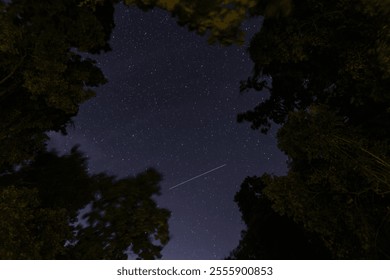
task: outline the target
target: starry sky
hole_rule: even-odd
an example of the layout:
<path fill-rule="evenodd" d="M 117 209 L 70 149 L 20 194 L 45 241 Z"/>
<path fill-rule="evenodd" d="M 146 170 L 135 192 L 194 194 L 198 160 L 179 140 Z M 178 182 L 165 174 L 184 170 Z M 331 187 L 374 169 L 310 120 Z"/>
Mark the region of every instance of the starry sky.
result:
<path fill-rule="evenodd" d="M 250 123 L 239 124 L 235 121 L 237 114 L 251 109 L 268 95 L 254 92 L 239 94 L 239 81 L 249 77 L 253 65 L 246 50 L 247 45 L 225 47 L 208 45 L 206 38 L 197 35 L 178 25 L 168 13 L 157 9 L 145 13 L 137 9 L 118 5 L 115 12 L 115 27 L 110 42 L 113 51 L 93 57 L 103 71 L 109 82 L 97 89 L 97 96 L 82 105 L 67 136 L 52 133 L 49 148 L 54 148 L 61 153 L 69 152 L 73 145 L 80 144 L 80 149 L 89 157 L 89 169 L 91 173 L 103 172 L 120 177 L 132 176 L 150 167 L 156 168 L 164 177 L 161 184 L 162 194 L 157 200 L 160 207 L 168 208 L 171 212 L 170 225 L 171 240 L 162 252 L 164 259 L 223 259 L 238 245 L 241 230 L 245 228 L 233 198 L 245 176 L 260 175 L 265 172 L 281 175 L 286 172 L 285 156 L 277 149 L 274 132 L 266 136 L 250 129 Z M 248 39 L 261 28 L 261 19 L 253 19 L 245 23 Z M 218 167 L 222 167 L 174 188 L 169 188 Z"/>

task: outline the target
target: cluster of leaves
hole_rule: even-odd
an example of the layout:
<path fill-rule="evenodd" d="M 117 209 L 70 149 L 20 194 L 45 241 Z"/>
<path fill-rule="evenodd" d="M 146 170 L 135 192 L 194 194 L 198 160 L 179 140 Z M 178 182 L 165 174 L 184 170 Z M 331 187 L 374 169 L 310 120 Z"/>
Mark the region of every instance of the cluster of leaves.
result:
<path fill-rule="evenodd" d="M 103 173 L 95 175 L 88 174 L 86 158 L 74 147 L 69 155 L 59 156 L 54 152 L 40 152 L 33 161 L 16 171 L 0 177 L 0 212 L 2 220 L 1 226 L 0 259 L 52 259 L 56 258 L 75 259 L 126 259 L 129 253 L 133 253 L 140 258 L 152 259 L 161 257 L 162 246 L 169 241 L 168 225 L 169 211 L 158 208 L 153 197 L 159 194 L 159 183 L 162 177 L 156 170 L 148 170 L 133 177 L 118 179 Z"/>
<path fill-rule="evenodd" d="M 390 234 L 390 196 L 390 167 L 384 158 L 376 156 L 388 151 L 390 147 L 379 141 L 373 142 L 363 138 L 362 134 L 350 131 L 339 117 L 327 109 L 317 108 L 308 112 L 296 112 L 289 115 L 288 120 L 280 130 L 278 134 L 279 146 L 290 158 L 288 175 L 279 177 L 266 175 L 262 178 L 267 186 L 264 190 L 264 194 L 272 200 L 274 209 L 278 212 L 288 216 L 298 223 L 303 223 L 306 229 L 319 235 L 323 242 L 336 258 L 388 258 L 390 250 L 389 238 Z"/>
<path fill-rule="evenodd" d="M 115 3 L 122 2 L 129 6 L 136 6 L 145 11 L 155 8 L 163 9 L 169 12 L 177 21 L 179 25 L 188 27 L 189 31 L 194 31 L 200 35 L 207 35 L 210 44 L 219 43 L 226 45 L 243 43 L 244 37 L 244 33 L 241 27 L 242 22 L 250 16 L 255 14 L 258 9 L 259 2 L 265 2 L 267 1 L 245 0 L 196 0 L 198 1 L 186 0 L 116 0 Z M 91 7 L 97 7 L 104 1 L 100 0 L 84 0 L 81 4 Z M 282 0 L 277 2 L 284 2 Z"/>
<path fill-rule="evenodd" d="M 270 99 L 246 113 L 239 115 L 238 120 L 251 122 L 253 128 L 267 132 L 272 122 L 283 125 L 289 113 L 298 110 L 304 110 L 312 104 L 326 104 L 340 115 L 348 118 L 349 122 L 370 129 L 376 120 L 385 126 L 389 107 L 390 97 L 387 93 L 390 70 L 388 66 L 389 31 L 387 25 L 390 12 L 379 4 L 374 14 L 370 8 L 369 1 L 361 1 L 357 3 L 349 1 L 307 1 L 293 1 L 293 12 L 288 16 L 280 18 L 271 17 L 264 20 L 262 30 L 253 37 L 249 50 L 251 57 L 255 65 L 252 76 L 240 86 L 242 91 L 253 89 L 260 90 L 272 88 Z M 271 85 L 268 81 L 267 77 L 272 77 Z"/>
<path fill-rule="evenodd" d="M 327 259 L 331 257 L 328 251 L 316 235 L 304 230 L 301 224 L 296 223 L 291 219 L 286 216 L 282 216 L 275 212 L 272 208 L 273 203 L 263 192 L 266 185 L 262 177 L 247 177 L 242 184 L 240 190 L 235 197 L 235 201 L 238 205 L 242 215 L 243 220 L 248 228 L 242 232 L 242 238 L 238 246 L 230 254 L 229 259 Z"/>
<path fill-rule="evenodd" d="M 109 50 L 108 40 L 113 24 L 113 7 L 107 4 L 93 11 L 85 7 L 78 7 L 78 0 L 62 1 L 38 1 L 16 0 L 6 4 L 0 1 L 0 146 L 0 172 L 24 160 L 32 158 L 34 153 L 42 149 L 47 138 L 45 133 L 51 130 L 65 133 L 67 124 L 71 123 L 71 118 L 77 114 L 79 105 L 94 96 L 92 88 L 106 82 L 104 76 L 93 60 L 81 57 L 78 53 L 82 52 L 97 53 L 104 50 Z"/>
<path fill-rule="evenodd" d="M 67 222 L 67 215 L 65 209 L 53 209 L 40 207 L 39 196 L 36 189 L 32 189 L 10 186 L 6 188 L 0 187 L 0 215 L 2 222 L 0 226 L 0 259 L 53 259 L 59 254 L 65 253 L 64 240 L 71 238 L 71 233 L 70 228 Z"/>
<path fill-rule="evenodd" d="M 300 225 L 305 234 L 315 234 L 327 249 L 333 258 L 390 258 L 390 130 L 390 96 L 387 91 L 390 87 L 389 64 L 389 32 L 390 1 L 347 1 L 335 0 L 329 1 L 307 0 L 303 1 L 292 1 L 292 10 L 284 17 L 265 17 L 262 30 L 252 39 L 249 51 L 255 64 L 252 76 L 241 84 L 241 90 L 269 90 L 269 99 L 258 105 L 252 110 L 238 116 L 238 121 L 249 121 L 254 129 L 267 133 L 272 122 L 282 125 L 277 134 L 279 148 L 288 155 L 288 174 L 284 176 L 273 176 L 265 174 L 259 179 L 262 190 L 259 194 L 270 201 L 273 211 Z M 254 231 L 259 237 L 267 231 L 257 223 L 246 222 L 248 226 L 239 247 L 231 254 L 238 258 L 263 258 L 264 254 L 258 251 L 256 256 L 246 254 L 246 248 L 254 244 L 249 235 Z M 253 217 L 264 218 L 264 210 L 252 211 Z M 236 196 L 239 206 L 249 200 L 241 195 Z M 239 194 L 244 192 L 246 187 L 244 183 Z M 265 202 L 253 201 L 254 205 Z M 278 257 L 283 258 L 283 250 Z M 275 256 L 269 253 L 266 258 Z"/>

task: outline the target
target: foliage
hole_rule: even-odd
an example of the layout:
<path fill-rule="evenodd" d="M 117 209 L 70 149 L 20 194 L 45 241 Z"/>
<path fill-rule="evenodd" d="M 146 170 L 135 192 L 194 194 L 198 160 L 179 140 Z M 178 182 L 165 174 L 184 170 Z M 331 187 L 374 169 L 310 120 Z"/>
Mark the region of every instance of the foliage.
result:
<path fill-rule="evenodd" d="M 238 120 L 251 122 L 252 128 L 267 133 L 273 121 L 281 126 L 277 135 L 279 148 L 288 156 L 289 173 L 284 176 L 262 175 L 261 180 L 264 185 L 261 194 L 272 202 L 272 207 L 277 213 L 288 217 L 319 238 L 331 253 L 333 258 L 390 258 L 390 200 L 390 131 L 385 128 L 390 127 L 389 62 L 389 31 L 390 1 L 321 1 L 308 0 L 304 1 L 292 1 L 292 11 L 284 17 L 265 17 L 262 29 L 252 40 L 249 50 L 255 64 L 252 76 L 241 84 L 242 92 L 253 89 L 257 91 L 268 90 L 269 98 L 252 110 L 238 116 Z M 254 231 L 258 234 L 263 232 L 257 224 L 248 224 L 247 232 Z M 248 246 L 256 244 L 245 236 L 240 243 L 248 242 Z"/>
<path fill-rule="evenodd" d="M 229 259 L 325 259 L 331 257 L 327 249 L 323 246 L 317 236 L 305 230 L 301 223 L 299 225 L 285 215 L 283 217 L 272 209 L 272 202 L 264 195 L 263 191 L 266 185 L 262 177 L 247 177 L 242 184 L 240 190 L 235 197 L 235 201 L 238 205 L 242 215 L 243 220 L 247 226 L 246 230 L 242 232 L 242 237 L 238 246 L 230 254 Z"/>
<path fill-rule="evenodd" d="M 97 191 L 91 205 L 91 210 L 83 216 L 89 226 L 87 227 L 81 225 L 77 227 L 77 233 L 75 237 L 76 242 L 71 257 L 77 259 L 89 259 L 98 256 L 107 259 L 123 259 L 127 258 L 126 252 L 131 252 L 141 259 L 150 259 L 161 258 L 161 254 L 162 246 L 166 244 L 169 239 L 168 228 L 168 219 L 171 213 L 167 210 L 158 208 L 156 202 L 151 198 L 155 195 L 159 195 L 159 189 L 158 184 L 161 179 L 161 175 L 154 170 L 150 169 L 138 175 L 134 178 L 127 178 L 119 180 L 114 180 L 114 178 L 101 174 L 94 176 L 93 180 L 97 186 Z"/>
<path fill-rule="evenodd" d="M 80 52 L 98 53 L 103 50 L 109 50 L 108 40 L 113 24 L 113 8 L 107 0 L 106 4 L 93 11 L 85 7 L 78 7 L 78 0 L 46 1 L 16 0 L 6 4 L 1 1 L 0 27 L 0 173 L 13 165 L 32 158 L 35 153 L 44 147 L 44 143 L 47 139 L 45 132 L 53 130 L 66 133 L 66 126 L 71 122 L 71 118 L 77 114 L 79 105 L 94 96 L 92 88 L 106 82 L 101 70 L 95 66 L 95 61 L 80 56 Z"/>
<path fill-rule="evenodd" d="M 120 179 L 104 174 L 88 175 L 86 158 L 75 148 L 67 155 L 59 156 L 54 152 L 47 152 L 45 146 L 48 131 L 59 131 L 66 134 L 66 127 L 71 123 L 81 104 L 95 95 L 93 88 L 106 82 L 104 75 L 93 60 L 87 58 L 87 53 L 94 54 L 110 50 L 108 42 L 113 25 L 113 1 L 104 0 L 92 8 L 78 0 L 40 1 L 14 0 L 0 3 L 0 189 L 2 197 L 0 204 L 2 215 L 0 258 L 15 259 L 51 259 L 55 258 L 124 259 L 131 252 L 140 258 L 149 259 L 160 258 L 162 247 L 169 241 L 168 226 L 169 211 L 159 208 L 152 198 L 159 193 L 160 174 L 154 170 L 148 170 L 134 177 Z M 80 220 L 79 211 L 84 212 L 84 219 Z"/>
<path fill-rule="evenodd" d="M 71 229 L 66 218 L 66 211 L 63 209 L 51 209 L 41 207 L 36 189 L 10 187 L 0 188 L 0 216 L 1 220 L 0 231 L 0 259 L 53 259 L 56 255 L 64 253 L 65 249 L 63 245 L 64 240 L 71 236 Z"/>
<path fill-rule="evenodd" d="M 265 102 L 260 104 L 253 110 L 239 116 L 239 121 L 250 121 L 255 129 L 261 128 L 264 132 L 268 131 L 271 121 L 280 124 L 284 123 L 290 111 L 303 110 L 313 103 L 321 103 L 329 105 L 332 110 L 339 111 L 339 114 L 349 118 L 349 122 L 356 124 L 362 122 L 362 111 L 366 112 L 363 119 L 371 121 L 376 119 L 387 120 L 387 111 L 389 107 L 389 96 L 387 90 L 389 83 L 389 70 L 387 61 L 389 40 L 389 31 L 387 27 L 389 10 L 384 8 L 373 13 L 370 9 L 367 1 L 360 1 L 359 5 L 349 1 L 295 1 L 293 11 L 290 16 L 279 19 L 266 18 L 261 31 L 253 39 L 249 50 L 255 65 L 252 77 L 242 84 L 242 90 L 272 88 L 270 98 Z M 266 77 L 272 77 L 272 84 L 267 81 Z M 372 125 L 366 122 L 368 128 Z"/>
<path fill-rule="evenodd" d="M 86 158 L 76 148 L 72 148 L 71 154 L 59 156 L 54 152 L 40 152 L 33 161 L 21 167 L 18 171 L 0 176 L 0 187 L 1 197 L 0 206 L 2 222 L 0 229 L 3 238 L 0 247 L 0 258 L 13 259 L 51 259 L 55 258 L 76 259 L 125 259 L 130 252 L 143 259 L 152 259 L 161 257 L 162 246 L 169 241 L 168 226 L 169 211 L 159 208 L 153 199 L 159 192 L 160 174 L 154 170 L 148 170 L 133 177 L 118 179 L 103 173 L 95 175 L 88 174 Z M 80 217 L 80 209 L 84 216 Z M 14 185 L 18 187 L 7 187 Z"/>
<path fill-rule="evenodd" d="M 78 214 L 78 210 L 83 207 L 93 199 L 96 188 L 88 173 L 87 160 L 75 146 L 68 155 L 59 156 L 54 152 L 39 152 L 33 161 L 28 162 L 16 171 L 4 175 L 0 177 L 0 186 L 12 185 L 25 187 L 39 190 L 39 197 L 41 206 L 45 208 L 62 208 L 67 210 L 72 220 L 76 218 Z"/>
<path fill-rule="evenodd" d="M 297 112 L 289 114 L 288 120 L 278 133 L 279 147 L 289 155 L 290 161 L 290 168 L 287 176 L 264 176 L 267 185 L 263 191 L 273 202 L 273 207 L 277 212 L 287 215 L 297 222 L 304 224 L 306 229 L 318 234 L 336 258 L 368 258 L 373 259 L 390 257 L 390 245 L 388 241 L 390 236 L 390 167 L 387 159 L 380 154 L 381 151 L 389 151 L 389 146 L 379 142 L 374 143 L 368 142 L 358 134 L 349 130 L 335 114 L 331 114 L 325 110 L 318 108 L 309 112 Z"/>
<path fill-rule="evenodd" d="M 248 12 L 254 9 L 257 1 L 253 0 L 201 0 L 197 1 L 185 0 L 124 0 L 124 3 L 128 5 L 136 5 L 141 8 L 146 9 L 157 7 L 167 10 L 176 18 L 179 25 L 185 26 L 201 35 L 207 34 L 209 43 L 214 43 L 218 42 L 223 44 L 242 43 L 244 39 L 244 33 L 241 28 L 241 24 L 247 17 Z"/>
<path fill-rule="evenodd" d="M 199 0 L 195 1 L 189 0 L 122 0 L 124 1 L 115 0 L 114 3 L 122 2 L 129 6 L 136 6 L 145 11 L 155 8 L 159 8 L 167 11 L 176 19 L 178 24 L 182 26 L 187 26 L 190 31 L 194 31 L 200 35 L 206 35 L 208 38 L 208 42 L 212 44 L 219 43 L 224 45 L 237 44 L 243 43 L 245 34 L 241 27 L 242 24 L 248 17 L 253 16 L 263 15 L 262 12 L 272 17 L 286 16 L 291 10 L 291 0 L 264 0 L 260 1 L 252 0 Z M 105 2 L 101 0 L 84 0 L 81 5 L 83 5 L 94 8 Z"/>

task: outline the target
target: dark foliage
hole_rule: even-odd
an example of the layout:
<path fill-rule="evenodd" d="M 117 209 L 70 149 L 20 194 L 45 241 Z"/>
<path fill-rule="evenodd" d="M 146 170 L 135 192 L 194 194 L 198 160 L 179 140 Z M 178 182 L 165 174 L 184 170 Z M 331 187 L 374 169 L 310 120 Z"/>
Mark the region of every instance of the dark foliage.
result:
<path fill-rule="evenodd" d="M 292 9 L 288 14 L 281 16 L 266 16 L 262 29 L 252 40 L 249 51 L 255 64 L 252 76 L 240 85 L 242 91 L 254 89 L 258 91 L 267 90 L 270 96 L 268 100 L 258 105 L 252 110 L 238 116 L 238 120 L 251 122 L 252 128 L 267 133 L 272 123 L 279 123 L 278 145 L 288 156 L 289 172 L 284 176 L 262 175 L 261 180 L 264 185 L 260 195 L 271 201 L 272 209 L 279 214 L 304 227 L 305 231 L 317 236 L 330 252 L 332 258 L 352 259 L 390 259 L 390 197 L 390 130 L 390 96 L 387 91 L 390 87 L 389 54 L 389 34 L 390 3 L 386 1 L 308 1 L 291 1 Z M 249 233 L 259 236 L 268 230 L 260 227 L 261 223 L 247 223 L 248 229 L 239 246 L 233 253 L 242 258 L 250 258 L 249 254 L 242 254 L 242 244 L 255 245 L 254 240 L 247 241 Z M 252 217 L 257 217 L 257 213 L 251 212 Z M 264 239 L 263 247 L 269 241 Z M 275 245 L 276 251 L 281 249 Z"/>
<path fill-rule="evenodd" d="M 44 152 L 37 155 L 36 159 L 12 174 L 0 176 L 0 189 L 1 197 L 0 206 L 2 218 L 0 252 L 0 259 L 126 259 L 129 253 L 143 259 L 161 258 L 162 246 L 169 241 L 168 225 L 169 211 L 157 207 L 153 197 L 159 194 L 161 176 L 156 170 L 148 170 L 133 177 L 120 179 L 104 174 L 91 175 L 87 173 L 86 158 L 74 147 L 69 155 L 59 156 L 54 152 Z M 79 209 L 83 213 L 80 217 Z"/>
<path fill-rule="evenodd" d="M 266 185 L 260 177 L 247 177 L 242 184 L 240 190 L 235 197 L 235 201 L 238 205 L 242 215 L 243 220 L 247 226 L 247 230 L 242 232 L 242 238 L 236 249 L 232 251 L 229 257 L 231 259 L 326 259 L 331 257 L 330 253 L 323 245 L 316 235 L 306 231 L 302 224 L 298 224 L 286 216 L 282 216 L 272 209 L 272 202 L 263 194 L 263 190 Z"/>
<path fill-rule="evenodd" d="M 113 8 L 110 1 L 94 10 L 79 7 L 79 2 L 75 0 L 53 1 L 39 1 L 15 0 L 8 4 L 0 3 L 0 115 L 0 172 L 10 169 L 14 165 L 33 158 L 36 152 L 43 149 L 47 131 L 60 131 L 66 134 L 66 126 L 71 122 L 71 118 L 77 114 L 79 105 L 94 96 L 93 88 L 106 82 L 100 69 L 96 67 L 94 61 L 80 56 L 80 52 L 98 53 L 103 50 L 109 50 L 108 39 L 113 26 Z"/>

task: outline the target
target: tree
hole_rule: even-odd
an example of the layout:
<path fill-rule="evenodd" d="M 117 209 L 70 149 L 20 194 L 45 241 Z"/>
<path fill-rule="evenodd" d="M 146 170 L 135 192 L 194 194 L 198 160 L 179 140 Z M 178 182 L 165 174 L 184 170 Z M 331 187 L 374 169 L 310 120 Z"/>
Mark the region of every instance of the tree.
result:
<path fill-rule="evenodd" d="M 332 253 L 334 258 L 351 258 L 355 259 L 364 258 L 375 259 L 390 258 L 390 245 L 389 241 L 390 233 L 390 167 L 381 156 L 377 156 L 382 151 L 389 151 L 389 146 L 376 146 L 364 139 L 360 135 L 348 130 L 338 116 L 320 108 L 306 112 L 295 112 L 289 114 L 288 120 L 278 133 L 279 146 L 290 157 L 289 171 L 286 176 L 267 176 L 263 178 L 265 182 L 264 194 L 273 202 L 273 207 L 278 213 L 287 215 L 296 222 L 303 223 L 306 229 L 319 235 L 327 247 Z"/>
<path fill-rule="evenodd" d="M 288 15 L 276 17 L 265 17 L 262 29 L 252 40 L 249 50 L 255 64 L 252 76 L 241 84 L 241 91 L 254 89 L 258 91 L 267 90 L 270 98 L 251 110 L 238 116 L 238 120 L 251 122 L 252 128 L 267 133 L 272 123 L 281 125 L 277 135 L 279 148 L 288 155 L 288 173 L 284 176 L 263 175 L 260 180 L 264 186 L 260 194 L 270 200 L 274 211 L 294 221 L 319 238 L 331 253 L 332 258 L 390 258 L 389 234 L 390 216 L 390 131 L 383 128 L 390 127 L 389 64 L 389 38 L 388 19 L 390 15 L 390 1 L 292 1 L 292 10 Z M 247 237 L 251 231 L 260 234 L 259 223 L 248 224 L 247 233 L 236 250 L 240 252 L 243 242 L 249 248 L 257 243 Z"/>
<path fill-rule="evenodd" d="M 318 236 L 306 230 L 302 225 L 296 223 L 286 215 L 282 216 L 272 209 L 272 202 L 263 192 L 266 185 L 262 177 L 247 177 L 242 184 L 240 190 L 235 197 L 235 201 L 238 205 L 242 215 L 242 218 L 248 228 L 243 231 L 239 245 L 230 253 L 229 259 L 326 259 L 330 257 L 330 253 L 323 245 Z"/>
<path fill-rule="evenodd" d="M 2 221 L 0 228 L 0 259 L 53 259 L 59 254 L 65 253 L 64 240 L 71 238 L 71 228 L 67 222 L 67 217 L 65 209 L 56 209 L 42 208 L 39 202 L 39 198 L 36 189 L 10 187 L 0 187 L 0 217 Z"/>
<path fill-rule="evenodd" d="M 102 73 L 93 60 L 80 56 L 80 52 L 96 53 L 109 50 L 108 40 L 113 24 L 113 8 L 110 1 L 106 1 L 94 10 L 79 6 L 79 1 L 75 0 L 51 1 L 38 1 L 16 0 L 6 3 L 0 1 L 0 145 L 0 173 L 10 169 L 14 165 L 33 158 L 35 153 L 44 148 L 44 143 L 48 138 L 45 132 L 52 131 L 60 131 L 66 134 L 66 126 L 71 122 L 71 118 L 77 114 L 79 105 L 94 96 L 93 88 L 106 82 Z"/>
<path fill-rule="evenodd" d="M 252 76 L 240 86 L 242 91 L 253 89 L 260 91 L 267 88 L 270 92 L 270 98 L 257 106 L 252 110 L 238 116 L 238 120 L 251 122 L 253 128 L 267 132 L 272 122 L 283 125 L 289 112 L 306 109 L 312 104 L 325 104 L 348 120 L 348 124 L 360 126 L 362 130 L 378 133 L 378 126 L 389 124 L 388 113 L 390 98 L 387 93 L 390 70 L 387 61 L 389 50 L 389 31 L 387 27 L 389 12 L 389 1 L 367 1 L 313 1 L 306 1 L 293 1 L 293 10 L 289 16 L 279 18 L 271 17 L 264 20 L 262 29 L 253 38 L 249 49 L 252 60 L 255 64 Z"/>
<path fill-rule="evenodd" d="M 159 173 L 151 169 L 132 177 L 120 179 L 102 173 L 94 175 L 88 174 L 86 159 L 75 146 L 68 155 L 59 156 L 54 152 L 40 152 L 33 161 L 10 174 L 0 176 L 0 190 L 1 194 L 0 211 L 2 216 L 0 258 L 13 259 L 64 259 L 125 259 L 131 253 L 143 259 L 160 258 L 162 247 L 169 241 L 168 220 L 170 214 L 168 210 L 159 208 L 154 200 L 154 196 L 159 195 L 159 183 L 162 177 Z M 80 217 L 81 209 L 84 214 Z"/>
<path fill-rule="evenodd" d="M 179 25 L 188 27 L 189 31 L 194 31 L 200 35 L 206 35 L 210 44 L 219 43 L 225 45 L 236 44 L 240 44 L 244 42 L 244 32 L 241 27 L 242 23 L 248 18 L 254 16 L 259 16 L 261 11 L 270 16 L 285 15 L 289 13 L 291 9 L 291 0 L 275 0 L 271 1 L 267 0 L 260 1 L 252 0 L 196 0 L 198 1 L 186 0 L 113 0 L 114 3 L 122 2 L 129 6 L 136 6 L 145 11 L 155 8 L 159 8 L 168 11 L 176 20 Z M 93 9 L 105 2 L 102 0 L 84 0 L 81 5 L 89 6 Z"/>
<path fill-rule="evenodd" d="M 79 105 L 95 95 L 93 88 L 106 82 L 105 77 L 94 61 L 85 57 L 87 53 L 94 54 L 110 50 L 108 43 L 113 25 L 113 1 L 100 1 L 100 5 L 91 9 L 77 0 L 43 1 L 14 0 L 6 3 L 0 1 L 0 188 L 3 196 L 0 205 L 3 216 L 0 258 L 45 258 L 91 258 L 122 259 L 127 257 L 126 251 L 132 252 L 140 258 L 152 259 L 159 258 L 162 247 L 169 239 L 167 222 L 170 211 L 158 208 L 152 197 L 159 194 L 159 182 L 162 176 L 154 170 L 148 170 L 136 176 L 120 179 L 104 174 L 90 175 L 87 171 L 86 159 L 75 147 L 69 155 L 62 156 L 46 151 L 47 131 L 59 131 L 65 134 L 67 127 L 78 112 Z M 84 221 L 79 220 L 79 211 L 87 206 Z"/>
<path fill-rule="evenodd" d="M 178 24 L 183 26 L 187 26 L 189 30 L 194 31 L 201 35 L 208 33 L 208 39 L 210 43 L 214 43 L 218 42 L 223 44 L 242 43 L 244 39 L 244 33 L 241 29 L 241 24 L 247 17 L 248 13 L 254 9 L 257 1 L 253 0 L 212 0 L 214 1 L 204 0 L 195 1 L 187 0 L 156 0 L 152 1 L 146 0 L 123 0 L 126 5 L 136 5 L 144 10 L 156 7 L 164 9 L 171 13 L 177 20 Z"/>

